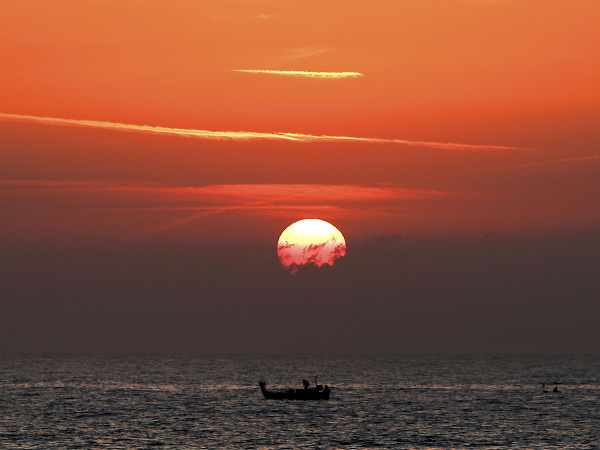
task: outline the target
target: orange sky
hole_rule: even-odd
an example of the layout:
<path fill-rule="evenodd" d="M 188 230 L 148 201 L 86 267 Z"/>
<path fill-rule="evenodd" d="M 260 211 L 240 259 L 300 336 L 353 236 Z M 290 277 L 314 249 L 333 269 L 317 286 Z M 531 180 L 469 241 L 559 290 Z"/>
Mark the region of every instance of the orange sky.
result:
<path fill-rule="evenodd" d="M 0 8 L 0 54 L 2 58 L 0 113 L 227 132 L 295 133 L 530 148 L 534 151 L 450 152 L 414 145 L 411 149 L 392 144 L 348 143 L 296 143 L 261 141 L 221 142 L 157 136 L 137 136 L 125 131 L 105 131 L 2 121 L 1 177 L 5 180 L 106 181 L 113 185 L 153 184 L 198 187 L 213 184 L 335 184 L 447 191 L 448 195 L 419 206 L 399 199 L 388 209 L 375 199 L 353 198 L 353 206 L 376 209 L 370 222 L 382 224 L 381 232 L 405 230 L 417 222 L 437 231 L 464 227 L 468 230 L 538 228 L 591 228 L 598 226 L 598 128 L 600 97 L 600 32 L 596 26 L 600 11 L 597 1 L 526 1 L 428 0 L 424 1 L 359 2 L 183 1 L 47 2 L 7 1 Z M 243 70 L 357 72 L 363 76 L 334 79 L 238 71 Z M 344 208 L 349 202 L 346 195 L 314 197 L 313 205 Z M 87 207 L 119 205 L 112 190 L 88 198 Z M 17 196 L 5 195 L 8 209 L 14 199 L 27 206 L 26 189 Z M 249 187 L 246 202 L 260 201 Z M 348 223 L 355 211 L 350 206 L 345 217 Z M 277 185 L 271 200 L 277 200 Z"/>
<path fill-rule="evenodd" d="M 2 0 L 0 12 L 0 248 L 54 243 L 139 242 L 245 242 L 274 247 L 281 230 L 294 221 L 311 216 L 331 221 L 347 236 L 349 258 L 353 243 L 367 236 L 534 235 L 600 232 L 600 3 L 596 0 L 515 0 L 249 1 L 149 0 L 55 1 Z"/>

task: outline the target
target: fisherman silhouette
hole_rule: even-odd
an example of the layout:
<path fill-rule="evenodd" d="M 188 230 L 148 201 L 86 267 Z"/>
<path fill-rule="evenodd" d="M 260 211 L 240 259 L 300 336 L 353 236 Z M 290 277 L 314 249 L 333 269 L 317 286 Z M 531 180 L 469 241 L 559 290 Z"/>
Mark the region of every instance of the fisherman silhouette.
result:
<path fill-rule="evenodd" d="M 305 379 L 303 379 L 303 383 L 304 389 L 307 389 L 309 387 L 310 383 Z"/>

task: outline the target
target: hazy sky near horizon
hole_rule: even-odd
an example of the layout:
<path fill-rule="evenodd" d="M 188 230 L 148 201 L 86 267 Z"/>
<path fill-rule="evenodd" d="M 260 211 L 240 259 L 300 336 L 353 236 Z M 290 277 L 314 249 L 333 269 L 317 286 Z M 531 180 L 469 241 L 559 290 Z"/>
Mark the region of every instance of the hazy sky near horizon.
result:
<path fill-rule="evenodd" d="M 600 315 L 600 3 L 594 0 L 511 0 L 257 1 L 128 0 L 39 2 L 10 0 L 0 3 L 0 307 L 0 352 L 113 352 L 506 353 L 600 353 L 600 332 L 594 319 Z M 349 252 L 333 266 L 290 275 L 279 264 L 275 250 L 278 236 L 292 221 L 316 217 L 333 223 L 346 237 Z"/>

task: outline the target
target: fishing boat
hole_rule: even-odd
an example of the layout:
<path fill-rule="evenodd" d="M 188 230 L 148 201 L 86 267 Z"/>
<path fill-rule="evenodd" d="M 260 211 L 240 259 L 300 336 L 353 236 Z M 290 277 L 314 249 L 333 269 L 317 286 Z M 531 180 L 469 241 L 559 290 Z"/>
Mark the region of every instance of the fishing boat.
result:
<path fill-rule="evenodd" d="M 330 389 L 327 385 L 323 386 L 318 384 L 315 376 L 315 387 L 310 387 L 307 381 L 303 379 L 304 387 L 299 389 L 295 389 L 291 388 L 283 389 L 270 390 L 266 388 L 266 381 L 260 381 L 259 384 L 261 391 L 266 399 L 293 400 L 328 400 L 330 396 Z"/>

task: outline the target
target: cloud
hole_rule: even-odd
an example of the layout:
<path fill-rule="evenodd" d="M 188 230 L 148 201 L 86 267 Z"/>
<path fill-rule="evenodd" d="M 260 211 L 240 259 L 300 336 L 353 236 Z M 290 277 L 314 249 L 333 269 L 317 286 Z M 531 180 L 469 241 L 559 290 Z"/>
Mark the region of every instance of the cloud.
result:
<path fill-rule="evenodd" d="M 300 48 L 296 48 L 292 49 L 284 56 L 280 59 L 294 60 L 308 58 L 330 52 L 333 48 L 325 48 L 305 47 Z"/>
<path fill-rule="evenodd" d="M 185 216 L 161 222 L 126 234 L 126 238 L 142 236 L 163 232 L 208 216 L 235 211 L 245 211 L 265 216 L 313 214 L 326 211 L 330 214 L 354 216 L 366 213 L 379 215 L 397 211 L 399 207 L 408 203 L 444 200 L 456 195 L 436 190 L 412 189 L 395 186 L 328 185 L 296 184 L 245 184 L 211 185 L 192 187 L 144 186 L 98 180 L 84 181 L 0 180 L 0 190 L 7 194 L 0 197 L 0 207 L 5 211 L 13 210 L 114 212 L 118 214 L 137 213 L 165 213 Z"/>
<path fill-rule="evenodd" d="M 135 185 L 128 183 L 94 180 L 59 181 L 53 180 L 0 180 L 0 190 L 11 191 L 19 191 L 36 199 L 49 195 L 61 197 L 61 205 L 69 205 L 69 198 L 84 196 L 92 200 L 102 198 L 104 205 L 114 204 L 136 206 L 146 209 L 152 205 L 160 209 L 237 208 L 265 208 L 275 203 L 285 203 L 296 206 L 354 202 L 375 202 L 419 200 L 450 196 L 447 192 L 434 190 L 405 188 L 393 185 L 377 186 L 302 184 L 228 184 L 187 187 L 153 186 Z M 45 204 L 52 207 L 48 199 L 43 199 Z M 95 203 L 89 202 L 90 207 L 96 208 Z"/>
<path fill-rule="evenodd" d="M 128 124 L 103 121 L 59 118 L 16 114 L 0 113 L 0 120 L 13 121 L 60 126 L 81 127 L 153 134 L 178 136 L 214 140 L 231 140 L 235 141 L 260 140 L 277 140 L 301 142 L 337 142 L 360 143 L 385 144 L 414 148 L 428 148 L 457 151 L 485 151 L 528 150 L 524 148 L 516 147 L 489 145 L 478 145 L 459 143 L 424 141 L 347 136 L 314 135 L 298 133 L 276 132 L 226 131 L 215 131 L 196 129 L 175 128 L 156 126 Z"/>
<path fill-rule="evenodd" d="M 590 155 L 586 156 L 571 158 L 562 158 L 554 160 L 548 161 L 506 166 L 499 167 L 469 172 L 465 172 L 464 174 L 484 173 L 491 172 L 516 169 L 532 168 L 544 166 L 561 164 L 568 163 L 585 161 L 596 160 L 600 159 L 600 155 Z"/>
<path fill-rule="evenodd" d="M 130 238 L 139 237 L 166 231 L 207 216 L 234 211 L 244 210 L 269 215 L 288 214 L 293 211 L 305 211 L 310 214 L 323 210 L 354 211 L 350 214 L 356 214 L 357 210 L 364 210 L 368 209 L 364 204 L 375 206 L 375 210 L 382 208 L 381 204 L 392 201 L 425 199 L 436 197 L 444 197 L 450 195 L 443 192 L 431 190 L 408 189 L 395 187 L 371 187 L 347 185 L 215 185 L 203 187 L 192 188 L 195 195 L 207 201 L 224 204 L 210 208 L 204 208 L 201 212 L 141 230 L 125 237 Z M 352 204 L 359 201 L 363 207 Z M 190 190 L 186 188 L 185 193 L 189 194 Z"/>
<path fill-rule="evenodd" d="M 227 209 L 218 208 L 216 209 L 204 211 L 177 219 L 139 230 L 124 236 L 125 239 L 141 237 L 154 234 L 164 232 L 169 230 L 192 222 L 203 217 L 225 212 Z"/>
<path fill-rule="evenodd" d="M 306 71 L 286 70 L 288 71 L 280 70 L 264 70 L 242 69 L 229 70 L 235 72 L 258 74 L 276 75 L 294 77 L 311 78 L 334 79 L 364 77 L 364 74 L 357 72 L 326 72 Z"/>
<path fill-rule="evenodd" d="M 510 3 L 506 0 L 462 0 L 460 1 L 471 3 L 491 4 L 506 4 Z"/>
<path fill-rule="evenodd" d="M 339 185 L 303 184 L 228 184 L 226 185 L 215 185 L 193 188 L 204 195 L 217 196 L 223 199 L 246 200 L 251 199 L 256 201 L 271 200 L 275 198 L 282 200 L 288 200 L 293 199 L 298 202 L 333 201 L 397 200 L 422 199 L 449 195 L 442 191 L 404 188 L 392 185 L 380 186 Z"/>
<path fill-rule="evenodd" d="M 99 180 L 0 180 L 0 190 L 25 189 L 34 189 L 38 188 L 51 189 L 80 188 L 103 187 L 110 187 L 114 185 L 112 182 Z"/>

